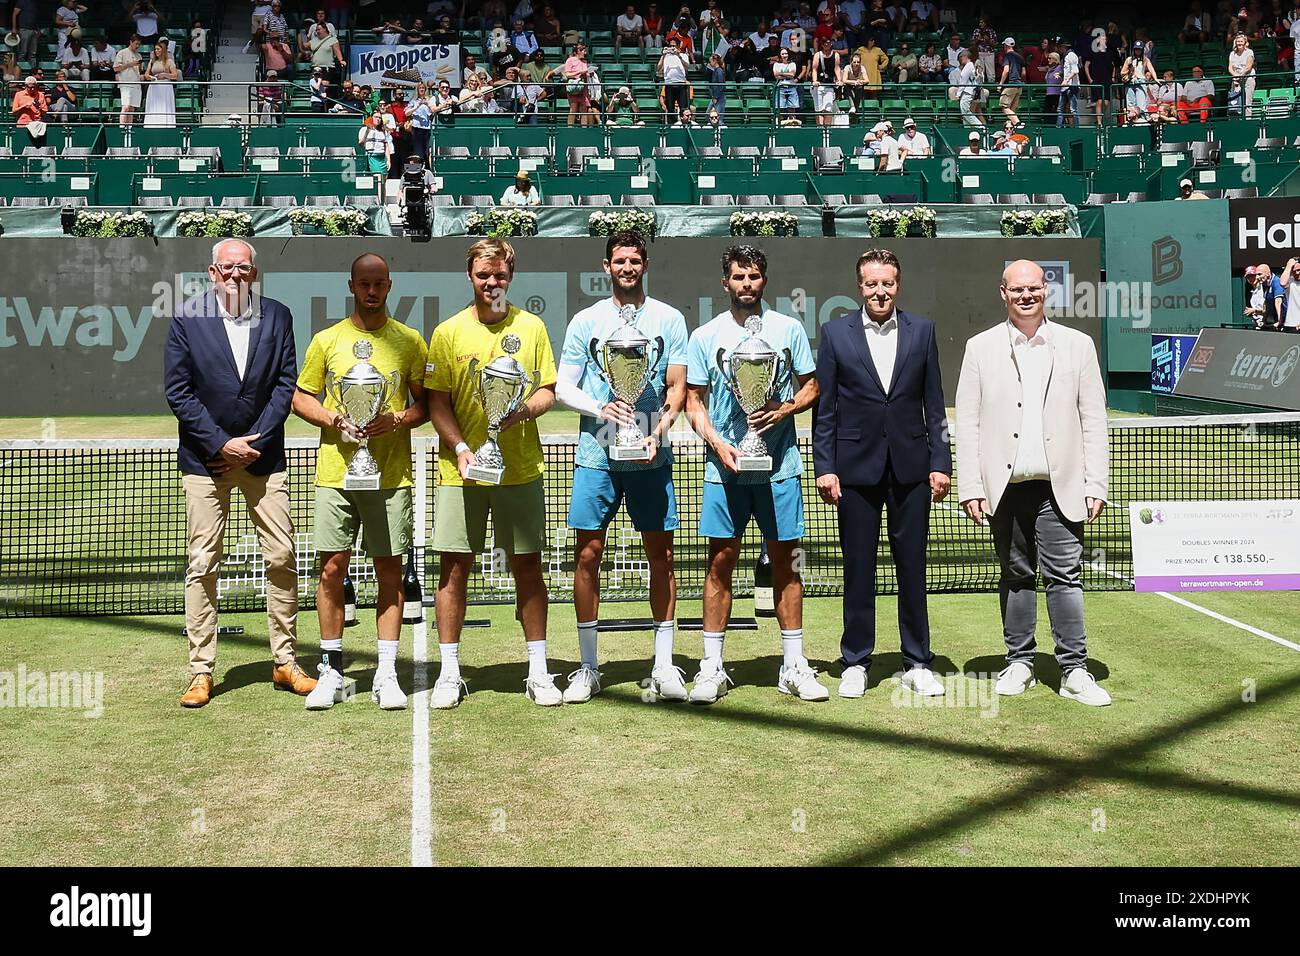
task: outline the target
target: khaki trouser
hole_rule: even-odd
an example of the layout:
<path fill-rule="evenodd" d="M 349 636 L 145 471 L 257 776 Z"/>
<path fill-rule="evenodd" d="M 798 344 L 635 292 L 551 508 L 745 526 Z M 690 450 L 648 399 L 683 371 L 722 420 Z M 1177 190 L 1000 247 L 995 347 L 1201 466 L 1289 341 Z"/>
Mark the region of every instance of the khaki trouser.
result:
<path fill-rule="evenodd" d="M 224 552 L 224 533 L 229 514 L 232 488 L 238 488 L 243 495 L 257 532 L 266 567 L 268 628 L 275 665 L 293 662 L 298 601 L 298 577 L 286 471 L 264 476 L 250 475 L 246 469 L 238 469 L 215 479 L 197 475 L 183 475 L 186 502 L 188 555 L 185 600 L 190 663 L 192 674 L 212 674 L 217 650 L 217 577 Z"/>

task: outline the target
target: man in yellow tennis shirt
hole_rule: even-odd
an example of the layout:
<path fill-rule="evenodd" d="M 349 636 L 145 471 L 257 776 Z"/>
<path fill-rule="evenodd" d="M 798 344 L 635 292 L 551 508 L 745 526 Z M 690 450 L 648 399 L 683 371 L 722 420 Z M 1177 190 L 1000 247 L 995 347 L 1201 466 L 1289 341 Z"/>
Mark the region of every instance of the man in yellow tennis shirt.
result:
<path fill-rule="evenodd" d="M 356 300 L 353 315 L 314 335 L 308 347 L 293 400 L 293 410 L 299 417 L 322 428 L 316 474 L 315 545 L 320 557 L 320 579 L 316 596 L 323 657 L 319 681 L 304 703 L 308 710 L 328 709 L 343 699 L 342 635 L 344 626 L 343 581 L 359 528 L 364 549 L 373 560 L 378 584 L 377 612 L 378 664 L 372 687 L 372 698 L 383 710 L 405 709 L 408 700 L 399 685 L 395 667 L 401 627 L 403 555 L 412 542 L 412 462 L 410 430 L 427 420 L 424 386 L 426 350 L 421 333 L 388 316 L 386 299 L 392 285 L 386 260 L 368 253 L 353 261 L 349 288 Z M 358 366 L 373 379 L 382 376 L 390 381 L 387 400 L 373 420 L 361 430 L 347 417 L 335 395 L 344 377 L 357 378 Z M 378 475 L 377 487 L 359 490 L 348 485 L 367 484 L 347 477 L 368 469 L 354 467 L 363 436 Z"/>
<path fill-rule="evenodd" d="M 430 699 L 432 708 L 455 708 L 466 688 L 460 672 L 459 643 L 465 615 L 468 579 L 477 556 L 485 550 L 487 516 L 492 515 L 496 552 L 506 555 L 516 584 L 518 617 L 523 626 L 529 659 L 524 693 L 539 706 L 561 705 L 563 697 L 546 665 L 547 592 L 541 558 L 545 533 L 542 448 L 535 420 L 555 403 L 556 365 L 545 326 L 540 317 L 509 304 L 506 295 L 515 270 L 515 251 L 508 242 L 485 238 L 467 251 L 467 271 L 474 293 L 473 304 L 439 324 L 431 335 L 424 385 L 428 393 L 430 419 L 439 434 L 439 484 L 436 490 L 433 547 L 440 554 L 440 580 L 436 599 L 441 669 Z M 476 464 L 474 449 L 480 449 L 488 438 L 488 419 L 476 393 L 484 365 L 511 355 L 536 386 L 521 407 L 500 422 L 497 442 L 504 467 L 499 484 L 477 483 L 466 476 Z"/>

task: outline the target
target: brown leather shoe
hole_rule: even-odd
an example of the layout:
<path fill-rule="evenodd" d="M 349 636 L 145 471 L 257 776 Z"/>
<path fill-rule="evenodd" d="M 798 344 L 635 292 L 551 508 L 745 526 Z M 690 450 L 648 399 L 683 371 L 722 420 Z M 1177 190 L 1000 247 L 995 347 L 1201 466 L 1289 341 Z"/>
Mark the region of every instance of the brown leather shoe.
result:
<path fill-rule="evenodd" d="M 193 676 L 187 691 L 180 698 L 181 706 L 188 708 L 197 708 L 205 706 L 210 701 L 213 683 L 211 674 L 198 674 Z"/>
<path fill-rule="evenodd" d="M 290 691 L 299 695 L 307 695 L 317 686 L 317 680 L 310 677 L 296 661 L 286 664 L 275 666 L 273 670 L 273 684 L 276 690 Z"/>

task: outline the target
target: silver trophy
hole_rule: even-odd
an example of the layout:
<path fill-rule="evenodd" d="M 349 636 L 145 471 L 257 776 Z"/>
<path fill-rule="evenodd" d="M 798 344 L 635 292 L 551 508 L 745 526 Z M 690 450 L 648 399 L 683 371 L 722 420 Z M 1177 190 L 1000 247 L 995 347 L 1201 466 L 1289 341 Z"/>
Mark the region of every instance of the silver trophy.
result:
<path fill-rule="evenodd" d="M 358 430 L 364 430 L 400 390 L 402 379 L 401 371 L 395 371 L 389 376 L 382 375 L 368 360 L 373 353 L 373 346 L 369 341 L 361 340 L 353 344 L 353 354 L 358 360 L 344 376 L 337 376 L 327 370 L 325 389 L 326 394 L 345 416 L 348 422 Z M 368 449 L 368 438 L 362 437 L 348 464 L 344 480 L 344 490 L 379 490 L 381 478 L 379 466 Z M 341 433 L 345 440 L 352 440 L 344 429 Z"/>
<path fill-rule="evenodd" d="M 602 343 L 594 337 L 589 344 L 589 353 L 599 373 L 617 398 L 633 408 L 654 376 L 659 362 L 664 353 L 664 341 L 661 336 L 652 340 L 634 326 L 635 307 L 625 304 L 618 312 L 624 324 Z M 635 422 L 630 424 L 620 424 L 614 442 L 608 448 L 611 461 L 648 461 L 651 456 L 639 424 Z M 652 346 L 655 355 L 651 359 Z"/>
<path fill-rule="evenodd" d="M 500 484 L 505 470 L 505 463 L 497 441 L 500 423 L 520 408 L 532 390 L 534 380 L 513 357 L 521 347 L 520 339 L 513 334 L 507 334 L 502 340 L 502 348 L 507 354 L 499 356 L 487 363 L 482 363 L 476 358 L 470 358 L 469 373 L 473 378 L 476 397 L 482 406 L 488 421 L 488 439 L 474 452 L 475 462 L 466 470 L 466 478 L 477 482 L 496 485 Z"/>
<path fill-rule="evenodd" d="M 776 393 L 783 378 L 792 368 L 792 358 L 788 349 L 781 355 L 759 336 L 763 327 L 760 316 L 750 316 L 744 324 L 749 335 L 727 356 L 723 348 L 718 348 L 716 360 L 724 381 L 730 389 L 738 405 L 747 416 L 763 408 Z M 737 446 L 737 470 L 742 471 L 772 471 L 772 460 L 765 441 L 751 426 Z"/>

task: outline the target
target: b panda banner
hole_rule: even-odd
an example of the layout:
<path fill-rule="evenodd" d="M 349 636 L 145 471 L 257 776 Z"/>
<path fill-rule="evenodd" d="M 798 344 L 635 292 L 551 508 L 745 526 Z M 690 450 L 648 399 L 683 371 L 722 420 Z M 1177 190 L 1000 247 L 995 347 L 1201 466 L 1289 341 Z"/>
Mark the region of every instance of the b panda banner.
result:
<path fill-rule="evenodd" d="M 406 44 L 401 45 L 352 45 L 349 55 L 350 78 L 356 86 L 368 85 L 374 88 L 413 88 L 419 81 L 431 85 L 446 79 L 455 90 L 461 86 L 460 53 L 459 44 Z"/>

